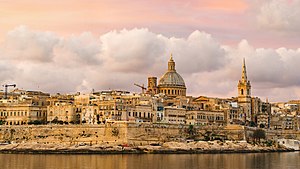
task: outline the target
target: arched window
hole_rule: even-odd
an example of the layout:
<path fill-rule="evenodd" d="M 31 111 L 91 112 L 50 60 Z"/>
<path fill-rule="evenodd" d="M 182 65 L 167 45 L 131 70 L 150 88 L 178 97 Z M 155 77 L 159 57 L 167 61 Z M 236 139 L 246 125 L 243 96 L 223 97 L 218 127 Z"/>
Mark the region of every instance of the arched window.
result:
<path fill-rule="evenodd" d="M 244 91 L 245 90 L 241 89 L 241 95 L 244 95 Z"/>

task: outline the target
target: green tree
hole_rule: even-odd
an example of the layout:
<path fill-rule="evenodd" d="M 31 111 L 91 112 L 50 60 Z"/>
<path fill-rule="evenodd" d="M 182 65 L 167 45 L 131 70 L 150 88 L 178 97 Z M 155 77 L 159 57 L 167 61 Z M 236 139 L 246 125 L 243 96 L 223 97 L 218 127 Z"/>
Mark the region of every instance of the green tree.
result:
<path fill-rule="evenodd" d="M 5 120 L 0 120 L 0 125 L 1 125 L 5 124 Z"/>
<path fill-rule="evenodd" d="M 259 126 L 261 128 L 265 128 L 265 125 L 261 123 Z"/>
<path fill-rule="evenodd" d="M 252 121 L 250 123 L 250 127 L 256 127 L 256 123 Z"/>
<path fill-rule="evenodd" d="M 264 130 L 260 129 L 256 129 L 253 133 L 253 138 L 255 141 L 255 143 L 258 139 L 259 144 L 261 139 L 265 139 L 266 138 L 266 134 Z"/>
<path fill-rule="evenodd" d="M 39 125 L 43 124 L 43 122 L 39 120 L 36 120 L 28 122 L 29 125 L 33 124 L 34 125 Z"/>
<path fill-rule="evenodd" d="M 50 122 L 56 124 L 58 123 L 58 117 L 57 116 Z"/>
<path fill-rule="evenodd" d="M 188 133 L 188 138 L 193 138 L 191 139 L 195 138 L 196 134 L 196 128 L 192 125 L 188 125 L 190 126 L 186 129 L 187 135 Z"/>

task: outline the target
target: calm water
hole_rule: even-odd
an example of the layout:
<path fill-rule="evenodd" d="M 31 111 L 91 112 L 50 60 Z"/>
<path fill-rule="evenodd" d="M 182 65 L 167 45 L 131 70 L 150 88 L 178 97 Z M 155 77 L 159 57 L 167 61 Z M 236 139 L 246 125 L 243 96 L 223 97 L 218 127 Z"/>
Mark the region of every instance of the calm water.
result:
<path fill-rule="evenodd" d="M 45 155 L 11 154 L 0 154 L 0 168 L 3 169 L 97 169 L 171 169 L 201 169 L 199 168 L 208 169 L 241 169 L 245 168 L 252 169 L 300 169 L 300 152 L 293 152 L 291 153 L 271 153 L 249 154 L 208 154 L 186 155 Z"/>

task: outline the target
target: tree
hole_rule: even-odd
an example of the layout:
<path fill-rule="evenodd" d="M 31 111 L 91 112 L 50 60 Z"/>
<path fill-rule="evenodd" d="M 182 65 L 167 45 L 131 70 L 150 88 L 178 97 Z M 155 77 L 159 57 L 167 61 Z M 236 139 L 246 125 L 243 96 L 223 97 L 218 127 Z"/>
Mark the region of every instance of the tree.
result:
<path fill-rule="evenodd" d="M 256 123 L 252 121 L 250 123 L 250 127 L 256 127 Z"/>
<path fill-rule="evenodd" d="M 31 124 L 35 125 L 39 125 L 43 124 L 43 122 L 39 120 L 36 120 L 28 122 L 29 125 L 33 125 Z"/>
<path fill-rule="evenodd" d="M 57 116 L 50 122 L 56 124 L 58 123 L 58 117 Z"/>
<path fill-rule="evenodd" d="M 6 124 L 4 123 L 7 121 L 3 120 L 0 120 L 0 125 Z"/>
<path fill-rule="evenodd" d="M 196 136 L 197 132 L 195 127 L 193 126 L 195 125 L 189 125 L 189 127 L 185 129 L 185 131 L 188 135 L 187 139 L 188 138 L 189 139 L 194 139 Z"/>
<path fill-rule="evenodd" d="M 260 129 L 258 129 L 254 131 L 253 134 L 253 138 L 255 141 L 255 143 L 258 139 L 259 144 L 261 139 L 265 139 L 266 138 L 266 134 L 264 130 Z"/>
<path fill-rule="evenodd" d="M 261 128 L 265 128 L 265 125 L 261 123 L 259 126 Z"/>

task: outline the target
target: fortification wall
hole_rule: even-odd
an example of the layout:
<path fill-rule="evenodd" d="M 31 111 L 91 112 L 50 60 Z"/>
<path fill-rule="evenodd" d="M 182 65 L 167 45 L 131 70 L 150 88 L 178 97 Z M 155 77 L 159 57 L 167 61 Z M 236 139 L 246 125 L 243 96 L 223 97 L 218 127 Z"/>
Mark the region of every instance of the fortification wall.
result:
<path fill-rule="evenodd" d="M 21 126 L 0 126 L 0 142 L 29 143 L 40 143 L 45 144 L 49 143 L 72 144 L 80 144 L 84 143 L 89 144 L 114 143 L 117 144 L 140 145 L 144 145 L 154 143 L 161 143 L 171 141 L 184 141 L 190 137 L 189 129 L 189 125 L 160 124 L 146 123 L 138 123 L 118 122 L 116 123 L 108 123 L 105 125 L 41 125 L 33 126 L 35 125 Z M 245 132 L 243 128 L 233 128 L 206 126 L 194 126 L 193 129 L 197 139 L 202 139 L 206 137 L 219 137 L 231 140 L 243 140 Z"/>
<path fill-rule="evenodd" d="M 21 143 L 25 142 L 32 143 L 50 143 L 73 144 L 81 144 L 79 143 L 96 144 L 106 142 L 114 142 L 120 144 L 127 143 L 127 129 L 126 124 L 115 124 L 111 125 L 110 124 L 106 125 L 43 125 L 33 126 L 35 125 L 21 126 L 9 126 L 11 127 L 3 126 L 0 127 L 0 142 L 10 142 Z"/>

